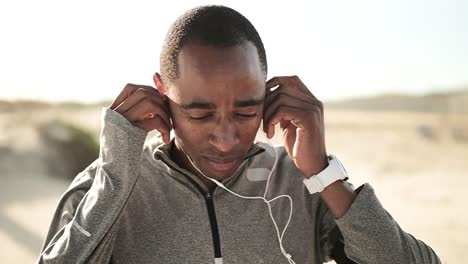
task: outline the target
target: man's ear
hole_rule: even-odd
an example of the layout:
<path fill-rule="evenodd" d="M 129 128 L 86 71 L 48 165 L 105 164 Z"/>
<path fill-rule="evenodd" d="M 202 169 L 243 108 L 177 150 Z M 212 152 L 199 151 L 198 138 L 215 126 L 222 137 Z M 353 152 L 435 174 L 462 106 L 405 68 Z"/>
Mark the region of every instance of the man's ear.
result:
<path fill-rule="evenodd" d="M 153 80 L 156 87 L 158 91 L 162 94 L 166 94 L 167 90 L 165 86 L 163 85 L 160 74 L 156 72 L 153 76 Z"/>

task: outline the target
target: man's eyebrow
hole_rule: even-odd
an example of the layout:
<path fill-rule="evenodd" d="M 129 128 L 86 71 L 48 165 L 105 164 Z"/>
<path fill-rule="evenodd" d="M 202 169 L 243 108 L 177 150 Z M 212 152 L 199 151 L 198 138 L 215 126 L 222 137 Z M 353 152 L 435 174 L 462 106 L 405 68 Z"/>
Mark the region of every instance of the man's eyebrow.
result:
<path fill-rule="evenodd" d="M 240 100 L 235 102 L 234 106 L 237 107 L 244 107 L 255 106 L 263 103 L 264 101 L 263 97 L 262 99 L 256 99 Z"/>
<path fill-rule="evenodd" d="M 199 102 L 195 101 L 187 104 L 182 104 L 181 107 L 185 109 L 212 109 L 216 108 L 216 105 L 212 103 L 206 102 Z"/>

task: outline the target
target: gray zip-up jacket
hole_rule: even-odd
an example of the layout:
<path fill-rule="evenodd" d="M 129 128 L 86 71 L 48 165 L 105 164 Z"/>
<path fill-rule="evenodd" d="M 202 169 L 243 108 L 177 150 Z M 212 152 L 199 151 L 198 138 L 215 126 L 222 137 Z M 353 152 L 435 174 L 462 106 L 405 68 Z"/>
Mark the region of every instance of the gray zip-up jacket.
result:
<path fill-rule="evenodd" d="M 211 194 L 198 178 L 172 161 L 169 154 L 170 145 L 164 145 L 158 137 L 145 142 L 147 133 L 133 125 L 121 115 L 107 108 L 103 108 L 99 158 L 76 177 L 60 200 L 39 258 L 37 263 L 288 263 L 281 253 L 276 232 L 270 218 L 267 205 L 263 201 L 240 199 L 219 187 Z M 318 194 L 310 195 L 303 183 L 303 177 L 283 148 L 279 147 L 279 163 L 272 176 L 267 198 L 271 198 L 281 194 L 289 194 L 293 201 L 293 213 L 291 222 L 283 238 L 283 246 L 296 263 L 323 263 L 330 254 L 338 240 L 344 240 L 346 256 L 358 263 L 440 263 L 439 259 L 430 247 L 402 230 L 380 204 L 371 186 L 367 184 L 360 187 L 356 199 L 343 217 L 335 220 Z M 263 196 L 267 177 L 274 162 L 274 150 L 270 145 L 255 144 L 235 174 L 221 182 L 228 188 L 244 196 Z M 285 225 L 289 215 L 289 199 L 279 199 L 272 203 L 273 214 L 281 231 Z"/>

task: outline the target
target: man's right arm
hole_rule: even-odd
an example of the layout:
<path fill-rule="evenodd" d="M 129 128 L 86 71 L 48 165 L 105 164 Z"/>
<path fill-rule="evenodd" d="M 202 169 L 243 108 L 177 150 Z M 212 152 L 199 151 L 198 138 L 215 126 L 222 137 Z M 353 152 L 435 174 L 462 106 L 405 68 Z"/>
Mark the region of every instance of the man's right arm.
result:
<path fill-rule="evenodd" d="M 119 113 L 107 108 L 102 109 L 102 127 L 100 141 L 100 151 L 99 158 L 84 171 L 77 176 L 61 199 L 55 213 L 45 242 L 37 263 L 61 263 L 108 262 L 112 252 L 112 246 L 118 226 L 117 221 L 139 176 L 139 169 L 143 146 L 147 132 L 135 126 Z"/>
<path fill-rule="evenodd" d="M 104 263 L 109 262 L 118 225 L 119 216 L 123 209 L 138 178 L 143 146 L 147 133 L 155 129 L 159 131 L 165 143 L 170 143 L 170 132 L 172 128 L 166 96 L 151 86 L 128 83 L 109 107 L 102 110 L 102 126 L 100 142 L 100 155 L 96 162 L 89 167 L 77 177 L 62 198 L 56 212 L 38 262 L 43 263 Z M 161 91 L 166 91 L 161 83 L 159 73 L 154 76 Z"/>

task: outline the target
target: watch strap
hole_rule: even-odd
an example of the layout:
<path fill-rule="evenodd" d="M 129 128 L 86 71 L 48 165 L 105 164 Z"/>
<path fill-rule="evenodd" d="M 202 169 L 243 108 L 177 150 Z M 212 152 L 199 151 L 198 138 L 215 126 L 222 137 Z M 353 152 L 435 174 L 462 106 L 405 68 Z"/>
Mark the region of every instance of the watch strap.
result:
<path fill-rule="evenodd" d="M 336 181 L 341 180 L 347 180 L 347 172 L 338 160 L 334 155 L 329 155 L 328 158 L 329 165 L 324 170 L 317 174 L 303 180 L 304 183 L 308 190 L 310 194 L 315 194 L 313 193 L 321 192 L 328 186 Z"/>

